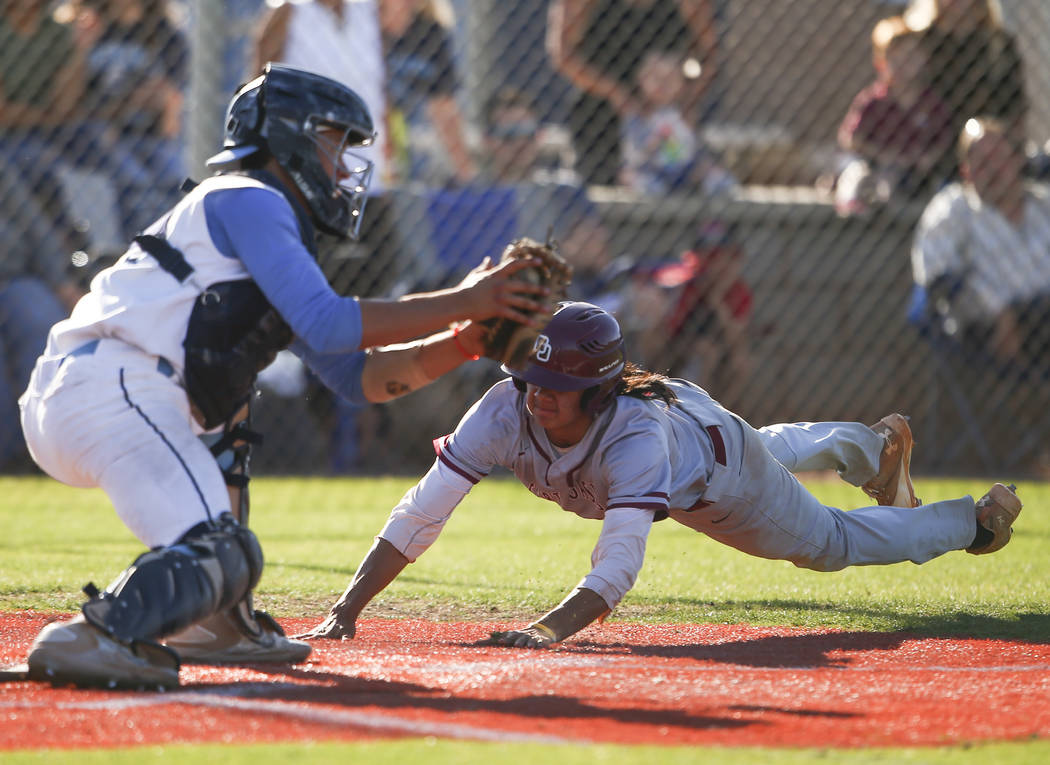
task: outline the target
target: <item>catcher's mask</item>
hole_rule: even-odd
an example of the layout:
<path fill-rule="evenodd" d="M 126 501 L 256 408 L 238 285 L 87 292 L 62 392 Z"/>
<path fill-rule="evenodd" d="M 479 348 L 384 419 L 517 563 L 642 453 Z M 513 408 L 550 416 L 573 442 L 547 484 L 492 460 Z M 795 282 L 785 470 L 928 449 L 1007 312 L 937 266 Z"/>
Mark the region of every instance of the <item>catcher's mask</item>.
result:
<path fill-rule="evenodd" d="M 595 415 L 611 404 L 620 383 L 625 363 L 625 349 L 621 330 L 615 318 L 598 306 L 582 302 L 567 302 L 561 304 L 544 330 L 537 337 L 532 350 L 520 368 L 511 368 L 504 364 L 501 369 L 512 376 L 519 389 L 524 389 L 526 383 L 557 391 L 584 391 L 580 405 L 589 415 Z"/>
<path fill-rule="evenodd" d="M 288 174 L 305 199 L 314 222 L 321 231 L 343 238 L 357 238 L 373 163 L 348 149 L 370 145 L 375 135 L 372 118 L 366 104 L 353 90 L 331 79 L 292 67 L 268 63 L 261 75 L 240 87 L 230 103 L 226 115 L 224 149 L 207 160 L 207 165 L 221 171 L 240 167 L 242 160 L 266 150 Z"/>

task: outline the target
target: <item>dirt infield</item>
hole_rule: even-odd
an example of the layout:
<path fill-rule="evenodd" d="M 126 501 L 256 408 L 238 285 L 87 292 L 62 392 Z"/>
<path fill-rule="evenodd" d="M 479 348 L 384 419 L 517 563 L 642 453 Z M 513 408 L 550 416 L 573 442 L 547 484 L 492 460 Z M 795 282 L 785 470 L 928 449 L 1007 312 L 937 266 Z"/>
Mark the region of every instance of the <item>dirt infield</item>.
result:
<path fill-rule="evenodd" d="M 500 624 L 375 620 L 360 622 L 358 638 L 350 642 L 319 641 L 309 662 L 296 666 L 182 667 L 182 689 L 166 693 L 84 691 L 22 681 L 0 683 L 0 751 L 46 747 L 110 747 L 178 742 L 253 742 L 429 736 L 494 741 L 649 743 L 713 745 L 855 747 L 947 744 L 1050 736 L 1050 644 L 920 638 L 902 633 L 866 633 L 725 625 L 610 625 L 592 626 L 558 650 L 534 651 L 472 646 Z M 54 616 L 23 612 L 0 614 L 0 665 L 22 661 L 34 634 Z M 312 620 L 281 620 L 290 633 L 312 626 Z"/>

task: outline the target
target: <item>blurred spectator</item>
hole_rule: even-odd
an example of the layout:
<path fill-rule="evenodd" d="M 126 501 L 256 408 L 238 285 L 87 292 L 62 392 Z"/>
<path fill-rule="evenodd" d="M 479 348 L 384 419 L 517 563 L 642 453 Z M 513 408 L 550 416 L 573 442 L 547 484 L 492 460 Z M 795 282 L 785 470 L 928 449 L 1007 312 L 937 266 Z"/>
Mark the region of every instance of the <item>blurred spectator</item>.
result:
<path fill-rule="evenodd" d="M 621 171 L 621 183 L 643 194 L 663 194 L 691 191 L 698 187 L 711 194 L 730 191 L 737 183 L 728 171 L 722 168 L 713 152 L 703 146 L 697 132 L 684 116 L 681 107 L 687 82 L 677 56 L 657 51 L 645 54 L 639 66 L 637 77 L 639 111 L 628 116 L 623 123 L 623 167 Z"/>
<path fill-rule="evenodd" d="M 522 91 L 508 86 L 496 91 L 486 103 L 483 110 L 484 177 L 489 183 L 508 184 L 531 182 L 538 166 L 539 148 L 537 138 L 540 128 L 540 122 L 533 100 Z"/>
<path fill-rule="evenodd" d="M 74 224 L 66 208 L 66 199 L 58 172 L 65 147 L 65 131 L 83 95 L 84 47 L 69 26 L 58 22 L 48 11 L 47 0 L 0 0 L 0 166 L 21 181 L 21 194 L 0 198 L 0 212 L 5 218 L 18 219 L 24 214 L 21 196 L 27 193 L 33 195 L 37 204 L 32 209 L 47 216 L 46 224 L 55 228 L 67 252 L 85 248 L 86 239 Z"/>
<path fill-rule="evenodd" d="M 550 237 L 560 241 L 590 205 L 585 192 L 579 185 L 579 178 L 569 165 L 559 146 L 547 138 L 548 126 L 541 123 L 536 103 L 528 94 L 512 86 L 504 86 L 493 93 L 483 106 L 483 180 L 487 187 L 482 192 L 482 199 L 470 202 L 475 215 L 469 209 L 462 215 L 477 219 L 473 225 L 483 230 L 473 237 L 478 242 L 505 231 L 511 238 L 525 235 L 542 241 Z M 458 223 L 465 228 L 471 224 Z"/>
<path fill-rule="evenodd" d="M 1027 183 L 1023 175 L 1026 157 L 1007 124 L 989 119 L 968 120 L 959 143 L 961 181 L 947 186 L 931 200 L 920 221 L 911 254 L 915 282 L 924 289 L 928 305 L 939 314 L 946 332 L 958 336 L 964 347 L 1026 369 L 1036 365 L 1045 373 L 1050 355 L 1050 186 Z"/>
<path fill-rule="evenodd" d="M 952 134 L 957 137 L 968 119 L 984 116 L 997 118 L 1003 122 L 1015 141 L 1022 142 L 1026 139 L 1025 122 L 1028 110 L 1028 100 L 1024 85 L 1023 63 L 1015 37 L 1004 29 L 1000 0 L 912 0 L 904 16 L 909 27 L 922 34 L 929 61 L 927 74 L 930 87 L 950 109 Z"/>
<path fill-rule="evenodd" d="M 392 169 L 388 160 L 389 127 L 387 120 L 386 72 L 378 1 L 373 0 L 275 0 L 259 22 L 253 56 L 253 72 L 260 72 L 267 61 L 282 63 L 326 76 L 350 87 L 365 101 L 376 124 L 376 136 L 371 146 L 358 148 L 354 151 L 374 164 L 358 243 L 334 244 L 329 237 L 321 237 L 319 261 L 333 288 L 342 294 L 371 294 L 390 291 L 398 281 L 403 245 L 393 198 L 388 192 L 392 181 Z"/>
<path fill-rule="evenodd" d="M 259 22 L 251 72 L 260 72 L 267 61 L 282 63 L 317 73 L 343 83 L 355 91 L 366 103 L 377 124 L 377 135 L 372 147 L 359 151 L 374 163 L 373 179 L 370 190 L 378 190 L 388 184 L 388 169 L 386 163 L 387 127 L 384 123 L 387 114 L 386 77 L 377 0 L 269 0 L 270 8 Z M 366 214 L 362 219 L 367 222 L 370 216 Z"/>
<path fill-rule="evenodd" d="M 419 181 L 431 186 L 442 186 L 453 180 L 462 184 L 472 181 L 477 175 L 477 165 L 468 146 L 464 120 L 456 98 L 459 85 L 455 71 L 450 36 L 454 21 L 452 6 L 445 0 L 384 0 L 380 5 L 380 19 L 383 32 L 390 109 L 388 120 L 398 178 L 402 182 Z"/>
<path fill-rule="evenodd" d="M 577 158 L 577 169 L 587 184 L 615 185 L 622 162 L 621 121 L 638 112 L 637 73 L 644 54 L 659 51 L 674 55 L 686 78 L 687 86 L 681 106 L 685 120 L 695 126 L 700 123 L 703 97 L 714 77 L 718 40 L 715 28 L 713 3 L 708 0 L 553 0 L 550 7 L 548 47 L 554 66 L 578 89 L 578 97 L 570 113 L 570 127 Z"/>
<path fill-rule="evenodd" d="M 571 218 L 566 224 L 557 240 L 561 252 L 574 268 L 572 280 L 569 286 L 569 298 L 598 305 L 613 315 L 626 319 L 625 307 L 629 304 L 634 259 L 627 255 L 616 256 L 610 234 L 593 203 L 583 199 L 571 212 Z"/>
<path fill-rule="evenodd" d="M 651 282 L 662 294 L 662 309 L 659 321 L 653 324 L 643 346 L 651 352 L 657 350 L 656 367 L 669 370 L 672 375 L 702 381 L 703 385 L 723 398 L 734 398 L 749 376 L 751 361 L 748 331 L 754 300 L 752 290 L 742 276 L 743 251 L 728 225 L 714 220 L 700 227 L 695 247 L 683 253 L 677 261 L 661 265 L 651 272 Z"/>
<path fill-rule="evenodd" d="M 77 167 L 101 173 L 114 183 L 125 235 L 130 237 L 144 228 L 179 199 L 179 188 L 187 173 L 181 134 L 183 95 L 187 79 L 188 49 L 180 31 L 170 14 L 166 0 L 73 0 L 59 10 L 75 26 L 77 35 L 86 46 L 86 90 L 73 143 Z"/>
<path fill-rule="evenodd" d="M 26 387 L 37 356 L 42 352 L 50 326 L 64 317 L 81 293 L 68 277 L 69 259 L 43 213 L 36 209 L 35 198 L 24 193 L 22 181 L 18 176 L 0 169 L 0 199 L 19 199 L 18 216 L 0 215 L 0 354 L 0 469 L 7 469 L 21 460 L 29 464 L 20 427 L 16 401 Z"/>
<path fill-rule="evenodd" d="M 554 139 L 548 134 L 553 127 L 542 125 L 536 103 L 527 93 L 512 86 L 503 86 L 490 97 L 483 108 L 483 176 L 487 182 L 497 184 L 546 183 L 579 186 L 579 179 Z"/>
<path fill-rule="evenodd" d="M 867 172 L 850 188 L 846 182 L 838 190 L 839 211 L 846 214 L 861 212 L 880 197 L 892 195 L 905 200 L 924 197 L 936 190 L 947 180 L 954 166 L 954 137 L 947 108 L 928 87 L 924 76 L 929 66 L 921 34 L 910 31 L 901 16 L 881 20 L 873 29 L 873 64 L 877 75 L 876 80 L 857 95 L 839 128 L 839 147 L 853 154 Z M 879 195 L 876 184 L 885 184 L 885 190 Z"/>

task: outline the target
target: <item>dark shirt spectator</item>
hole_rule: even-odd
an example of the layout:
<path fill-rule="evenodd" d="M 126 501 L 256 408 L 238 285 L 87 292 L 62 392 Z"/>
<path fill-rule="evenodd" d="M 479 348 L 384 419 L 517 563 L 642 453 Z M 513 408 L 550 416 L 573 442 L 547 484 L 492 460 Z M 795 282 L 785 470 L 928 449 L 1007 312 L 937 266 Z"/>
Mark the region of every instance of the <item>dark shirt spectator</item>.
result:
<path fill-rule="evenodd" d="M 69 276 L 69 259 L 43 213 L 37 208 L 35 198 L 23 192 L 21 179 L 16 175 L 0 169 L 0 199 L 5 200 L 5 208 L 13 213 L 0 215 L 0 360 L 0 469 L 6 469 L 19 461 L 28 464 L 16 406 L 17 398 L 27 386 L 37 356 L 42 352 L 50 326 L 64 317 L 80 294 Z"/>
<path fill-rule="evenodd" d="M 3 0 L 0 4 L 0 85 L 5 106 L 3 120 L 5 132 L 33 129 L 38 126 L 56 127 L 68 116 L 76 100 L 77 72 L 71 71 L 71 63 L 80 63 L 71 30 L 55 21 L 47 11 L 47 2 L 29 0 L 22 2 Z M 44 55 L 45 50 L 53 55 Z"/>
<path fill-rule="evenodd" d="M 87 57 L 87 104 L 94 114 L 109 121 L 120 135 L 134 139 L 147 138 L 155 141 L 178 140 L 181 124 L 182 94 L 187 84 L 188 49 L 181 33 L 168 16 L 165 2 L 156 0 L 138 0 L 123 3 L 110 0 L 94 0 L 88 5 L 94 8 L 102 25 L 98 39 Z"/>
<path fill-rule="evenodd" d="M 182 93 L 186 85 L 188 50 L 181 33 L 169 18 L 166 0 L 79 0 L 70 4 L 68 12 L 81 35 L 89 41 L 85 63 L 86 89 L 74 145 L 78 154 L 78 167 L 110 177 L 118 199 L 125 236 L 130 236 L 145 227 L 179 198 L 179 187 L 187 173 L 181 136 Z"/>
<path fill-rule="evenodd" d="M 380 19 L 383 31 L 388 93 L 390 108 L 388 120 L 394 143 L 394 156 L 401 181 L 422 181 L 432 185 L 441 185 L 451 178 L 463 184 L 472 180 L 477 174 L 477 167 L 467 143 L 463 117 L 456 98 L 459 85 L 456 75 L 450 35 L 453 22 L 450 6 L 436 0 L 385 0 L 380 5 Z"/>
<path fill-rule="evenodd" d="M 84 47 L 75 36 L 72 28 L 55 20 L 48 11 L 48 3 L 43 0 L 0 0 L 0 162 L 8 172 L 21 177 L 23 189 L 34 195 L 37 206 L 62 238 L 63 247 L 70 252 L 85 246 L 85 240 L 69 216 L 59 170 L 66 148 L 66 130 L 83 93 Z M 4 214 L 11 215 L 11 204 L 18 205 L 18 200 L 0 199 Z"/>
<path fill-rule="evenodd" d="M 978 117 L 994 117 L 1005 123 L 1016 141 L 1024 141 L 1029 100 L 1024 85 L 1023 63 L 1015 37 L 1003 27 L 1002 13 L 999 0 L 913 0 L 904 17 L 910 28 L 922 34 L 929 62 L 927 73 L 929 86 L 950 109 L 952 134 L 958 136 L 968 119 Z"/>

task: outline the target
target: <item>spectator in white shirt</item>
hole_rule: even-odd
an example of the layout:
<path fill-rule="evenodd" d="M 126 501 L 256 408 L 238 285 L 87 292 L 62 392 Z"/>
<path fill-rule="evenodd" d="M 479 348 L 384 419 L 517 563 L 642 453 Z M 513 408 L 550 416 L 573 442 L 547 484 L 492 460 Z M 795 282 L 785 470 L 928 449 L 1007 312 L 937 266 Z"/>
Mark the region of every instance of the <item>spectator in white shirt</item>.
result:
<path fill-rule="evenodd" d="M 1003 123 L 987 118 L 975 118 L 965 124 L 959 143 L 961 180 L 944 188 L 930 201 L 920 220 L 911 255 L 915 282 L 926 290 L 930 300 L 948 315 L 966 342 L 977 342 L 1002 362 L 1020 362 L 1026 367 L 1045 358 L 1050 347 L 1047 325 L 1050 320 L 1050 186 L 1026 182 L 1024 171 L 1026 159 L 1023 148 L 1010 138 Z"/>

